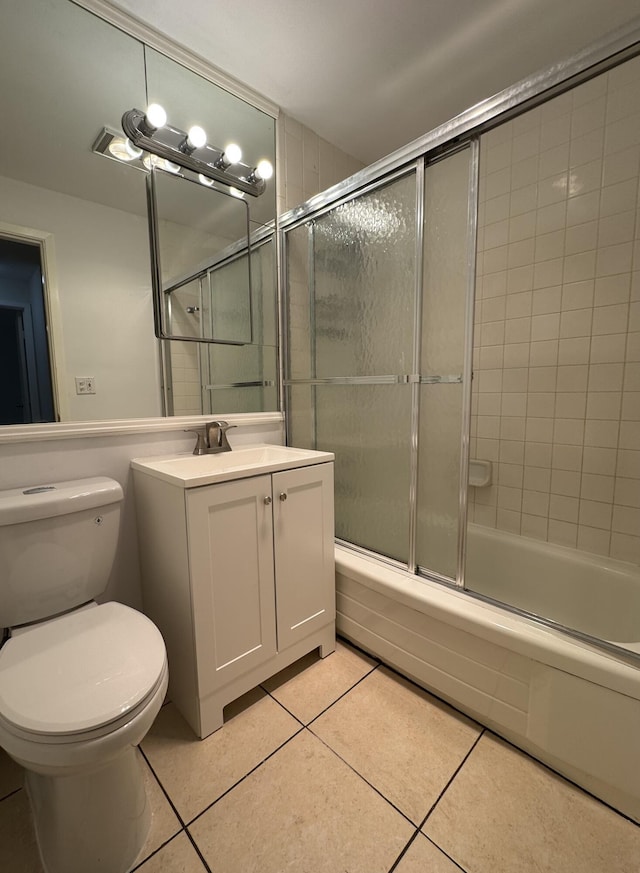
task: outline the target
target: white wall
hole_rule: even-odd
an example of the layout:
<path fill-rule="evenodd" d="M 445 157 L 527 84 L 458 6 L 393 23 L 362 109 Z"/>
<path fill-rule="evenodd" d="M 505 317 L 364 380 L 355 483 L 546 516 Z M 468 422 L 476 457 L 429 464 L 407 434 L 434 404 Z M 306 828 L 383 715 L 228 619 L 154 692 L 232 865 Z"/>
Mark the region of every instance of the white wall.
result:
<path fill-rule="evenodd" d="M 6 178 L 0 177 L 1 219 L 3 223 L 39 230 L 53 235 L 60 314 L 63 332 L 65 369 L 61 376 L 60 388 L 67 400 L 67 419 L 72 421 L 157 416 L 161 414 L 159 360 L 153 325 L 147 222 L 146 215 L 136 215 Z M 97 391 L 96 395 L 76 395 L 75 376 L 94 376 Z"/>

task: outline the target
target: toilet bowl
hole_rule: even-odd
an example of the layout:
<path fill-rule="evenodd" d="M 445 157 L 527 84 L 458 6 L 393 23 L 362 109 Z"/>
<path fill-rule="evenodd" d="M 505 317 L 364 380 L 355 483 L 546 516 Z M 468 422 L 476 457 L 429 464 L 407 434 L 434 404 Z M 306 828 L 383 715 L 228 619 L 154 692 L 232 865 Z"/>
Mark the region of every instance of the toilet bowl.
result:
<path fill-rule="evenodd" d="M 139 746 L 163 703 L 168 679 L 165 645 L 155 625 L 141 613 L 119 603 L 82 602 L 63 612 L 41 613 L 54 605 L 86 597 L 88 578 L 107 580 L 117 537 L 121 488 L 109 479 L 56 483 L 57 501 L 45 490 L 46 507 L 38 506 L 31 489 L 18 490 L 32 505 L 22 502 L 16 492 L 0 492 L 0 563 L 5 557 L 7 570 L 0 596 L 0 620 L 28 617 L 28 624 L 17 622 L 0 651 L 0 746 L 26 770 L 26 784 L 45 873 L 125 873 L 135 864 L 148 834 L 150 818 Z M 36 592 L 29 603 L 20 603 L 31 586 Z M 84 539 L 74 544 L 80 525 Z"/>

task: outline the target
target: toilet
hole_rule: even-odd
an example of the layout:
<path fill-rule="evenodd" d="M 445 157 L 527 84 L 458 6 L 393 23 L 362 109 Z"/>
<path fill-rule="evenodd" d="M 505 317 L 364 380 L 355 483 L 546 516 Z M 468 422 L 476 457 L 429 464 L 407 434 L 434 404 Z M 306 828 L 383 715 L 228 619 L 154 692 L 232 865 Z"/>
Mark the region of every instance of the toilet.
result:
<path fill-rule="evenodd" d="M 168 680 L 166 652 L 162 636 L 153 623 L 141 613 L 114 601 L 98 605 L 94 598 L 105 590 L 115 558 L 123 493 L 120 484 L 106 476 L 0 491 L 0 628 L 7 628 L 0 652 L 0 747 L 26 770 L 26 785 L 45 873 L 125 873 L 133 867 L 147 837 L 151 817 L 138 747 L 162 705 Z"/>

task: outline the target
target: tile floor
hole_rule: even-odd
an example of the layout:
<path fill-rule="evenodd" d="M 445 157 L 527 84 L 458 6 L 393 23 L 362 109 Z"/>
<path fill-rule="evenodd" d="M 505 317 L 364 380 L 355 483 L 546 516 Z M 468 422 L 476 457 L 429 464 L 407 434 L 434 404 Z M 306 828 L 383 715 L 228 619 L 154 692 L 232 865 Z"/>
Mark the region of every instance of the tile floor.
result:
<path fill-rule="evenodd" d="M 165 705 L 142 747 L 153 813 L 153 826 L 137 872 L 142 873 L 437 873 L 551 873 L 638 873 L 640 869 L 640 828 L 469 719 L 342 641 L 334 654 L 322 661 L 312 654 L 229 707 L 223 729 L 199 742 L 171 704 Z M 19 768 L 2 755 L 0 765 L 0 868 L 7 873 L 41 873 Z"/>

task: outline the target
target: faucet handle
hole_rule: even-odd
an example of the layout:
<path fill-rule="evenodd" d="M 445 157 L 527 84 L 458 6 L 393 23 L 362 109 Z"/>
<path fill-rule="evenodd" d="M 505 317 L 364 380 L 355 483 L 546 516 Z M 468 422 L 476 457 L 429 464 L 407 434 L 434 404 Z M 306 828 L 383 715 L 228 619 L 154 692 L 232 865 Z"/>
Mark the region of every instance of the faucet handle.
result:
<path fill-rule="evenodd" d="M 219 451 L 231 451 L 231 447 L 228 441 L 226 434 L 228 430 L 237 425 L 230 425 L 226 420 L 215 420 L 207 423 L 205 430 L 209 437 L 209 450 L 216 449 Z M 215 428 L 215 444 L 213 444 L 212 437 L 212 432 Z"/>
<path fill-rule="evenodd" d="M 202 455 L 206 453 L 205 434 L 202 429 L 185 429 L 185 432 L 191 432 L 197 434 L 197 440 L 193 452 L 194 455 Z"/>

